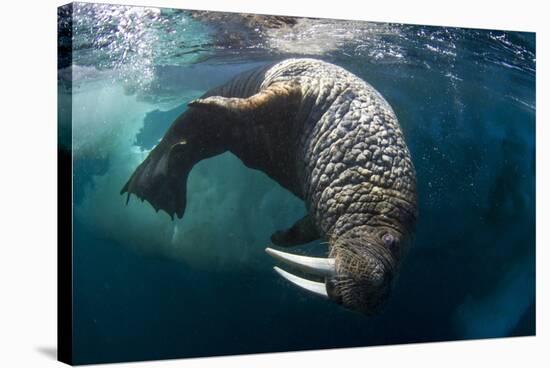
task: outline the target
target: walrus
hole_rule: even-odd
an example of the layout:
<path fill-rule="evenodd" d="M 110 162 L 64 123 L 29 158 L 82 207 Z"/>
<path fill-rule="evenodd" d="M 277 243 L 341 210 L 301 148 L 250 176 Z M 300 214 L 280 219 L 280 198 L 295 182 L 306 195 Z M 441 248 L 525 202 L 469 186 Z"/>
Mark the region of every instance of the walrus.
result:
<path fill-rule="evenodd" d="M 156 211 L 163 210 L 173 217 L 183 218 L 186 205 L 186 182 L 191 169 L 200 161 L 229 151 L 250 168 L 261 171 L 306 203 L 307 214 L 288 229 L 276 231 L 271 237 L 272 243 L 282 248 L 322 239 L 329 245 L 327 258 L 301 256 L 271 248 L 265 250 L 304 278 L 274 266 L 277 272 L 297 286 L 333 301 L 348 309 L 366 314 L 378 312 L 389 294 L 407 244 L 410 240 L 417 217 L 415 170 L 396 115 L 386 100 L 369 84 L 345 69 L 321 60 L 293 58 L 247 71 L 189 103 L 188 109 L 174 121 L 162 139 L 137 168 L 120 192 L 130 199 L 131 193 L 150 203 Z"/>

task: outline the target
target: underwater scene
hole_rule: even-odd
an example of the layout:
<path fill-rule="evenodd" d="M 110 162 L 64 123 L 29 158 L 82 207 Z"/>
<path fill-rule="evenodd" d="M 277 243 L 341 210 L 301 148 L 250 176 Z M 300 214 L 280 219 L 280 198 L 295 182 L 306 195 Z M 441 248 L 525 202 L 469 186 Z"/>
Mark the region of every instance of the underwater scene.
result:
<path fill-rule="evenodd" d="M 58 70 L 59 148 L 72 155 L 73 243 L 73 362 L 81 364 L 289 351 L 535 335 L 535 96 L 536 58 L 534 33 L 167 9 L 100 4 L 76 3 L 58 9 Z M 273 244 L 272 233 L 289 228 L 309 212 L 304 200 L 264 171 L 252 168 L 229 151 L 211 155 L 191 168 L 187 180 L 184 216 L 173 216 L 136 195 L 120 194 L 136 169 L 145 160 L 192 101 L 243 72 L 292 58 L 316 59 L 341 67 L 374 87 L 395 112 L 416 173 L 416 221 L 387 298 L 375 313 L 361 313 L 343 304 L 303 290 L 273 270 L 273 266 L 291 270 L 264 250 L 268 247 L 307 257 L 328 257 L 328 240 L 324 237 L 285 249 Z M 277 143 L 287 138 L 283 135 L 269 138 Z M 287 104 L 272 113 L 284 115 Z M 172 200 L 165 191 L 163 201 Z"/>

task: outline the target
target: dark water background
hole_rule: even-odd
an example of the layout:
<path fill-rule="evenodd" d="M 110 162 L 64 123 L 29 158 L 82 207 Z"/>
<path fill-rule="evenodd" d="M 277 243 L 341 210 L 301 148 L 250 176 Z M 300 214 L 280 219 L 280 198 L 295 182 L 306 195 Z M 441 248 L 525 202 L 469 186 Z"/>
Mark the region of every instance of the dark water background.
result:
<path fill-rule="evenodd" d="M 529 335 L 535 334 L 535 35 L 528 33 L 306 19 L 299 20 L 292 26 L 266 29 L 233 16 L 223 24 L 189 12 L 77 3 L 72 21 L 61 17 L 61 43 L 66 45 L 72 26 L 73 60 L 62 52 L 60 62 L 60 101 L 72 94 L 73 138 L 60 136 L 60 145 L 73 150 L 74 243 L 74 346 L 77 363 L 171 358 Z M 274 263 L 263 251 L 273 231 L 289 226 L 306 212 L 302 203 L 264 175 L 245 167 L 228 153 L 196 165 L 189 179 L 188 206 L 184 219 L 172 222 L 169 217 L 134 199 L 127 207 L 118 192 L 134 169 L 158 141 L 174 118 L 185 109 L 187 102 L 239 72 L 264 63 L 294 56 L 316 57 L 342 66 L 374 85 L 391 104 L 400 121 L 417 170 L 419 198 L 419 218 L 415 236 L 390 300 L 381 314 L 366 318 L 293 288 L 272 270 Z M 295 253 L 324 254 L 327 246 L 317 243 L 298 247 Z"/>

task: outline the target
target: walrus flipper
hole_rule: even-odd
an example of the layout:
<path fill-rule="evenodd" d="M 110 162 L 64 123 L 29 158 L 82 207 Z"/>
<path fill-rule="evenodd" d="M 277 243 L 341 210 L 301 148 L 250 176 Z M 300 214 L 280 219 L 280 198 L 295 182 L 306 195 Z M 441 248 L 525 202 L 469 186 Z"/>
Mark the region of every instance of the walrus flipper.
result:
<path fill-rule="evenodd" d="M 156 211 L 163 210 L 169 214 L 172 218 L 176 215 L 180 218 L 183 216 L 186 204 L 186 189 L 187 177 L 191 169 L 192 165 L 185 165 L 186 160 L 182 160 L 181 156 L 185 154 L 185 141 L 167 147 L 160 143 L 138 167 L 122 189 L 121 194 L 128 193 L 127 202 L 133 194 L 142 200 L 146 200 L 153 206 Z"/>
<path fill-rule="evenodd" d="M 303 244 L 319 239 L 320 235 L 316 226 L 310 215 L 306 215 L 295 223 L 293 226 L 286 230 L 278 231 L 271 236 L 271 240 L 275 245 L 282 246 L 291 246 Z"/>
<path fill-rule="evenodd" d="M 183 217 L 186 204 L 186 188 L 187 178 L 193 166 L 201 160 L 217 155 L 229 150 L 242 160 L 245 165 L 261 170 L 285 187 L 295 193 L 297 180 L 289 174 L 288 165 L 293 157 L 288 149 L 284 145 L 274 146 L 273 141 L 283 141 L 292 117 L 299 103 L 300 86 L 293 82 L 281 82 L 273 84 L 246 98 L 234 97 L 225 97 L 228 91 L 221 87 L 210 92 L 203 97 L 188 103 L 189 109 L 176 119 L 162 140 L 136 170 L 121 191 L 121 194 L 128 193 L 128 200 L 132 193 L 150 203 L 157 211 L 164 210 L 172 217 Z"/>
<path fill-rule="evenodd" d="M 256 124 L 274 123 L 284 120 L 288 120 L 290 114 L 294 112 L 301 99 L 301 88 L 298 82 L 292 81 L 285 81 L 273 83 L 252 96 L 244 98 L 232 97 L 226 97 L 219 95 L 215 95 L 191 101 L 188 106 L 211 111 L 226 117 L 230 120 L 237 121 L 240 123 L 252 122 Z"/>
<path fill-rule="evenodd" d="M 189 106 L 194 110 L 214 115 L 225 122 L 218 129 L 226 138 L 227 149 L 236 156 L 249 168 L 260 170 L 301 199 L 303 199 L 303 193 L 294 169 L 295 165 L 295 146 L 288 143 L 296 140 L 292 135 L 296 134 L 295 121 L 302 99 L 302 87 L 297 81 L 289 80 L 273 83 L 261 89 L 256 93 L 246 98 L 230 97 L 225 97 L 213 94 L 190 102 Z"/>

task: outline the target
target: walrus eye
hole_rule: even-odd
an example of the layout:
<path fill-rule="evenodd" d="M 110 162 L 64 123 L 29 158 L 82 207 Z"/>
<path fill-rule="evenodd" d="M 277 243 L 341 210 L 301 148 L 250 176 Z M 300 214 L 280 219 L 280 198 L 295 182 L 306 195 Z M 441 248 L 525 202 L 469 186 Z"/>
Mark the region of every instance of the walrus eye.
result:
<path fill-rule="evenodd" d="M 385 247 L 391 251 L 393 255 L 397 256 L 399 252 L 398 241 L 398 240 L 395 236 L 390 233 L 387 233 L 382 236 L 382 240 L 384 243 Z"/>
<path fill-rule="evenodd" d="M 391 248 L 394 246 L 395 240 L 394 236 L 392 234 L 388 233 L 387 233 L 383 235 L 382 239 L 384 243 L 387 247 Z"/>

